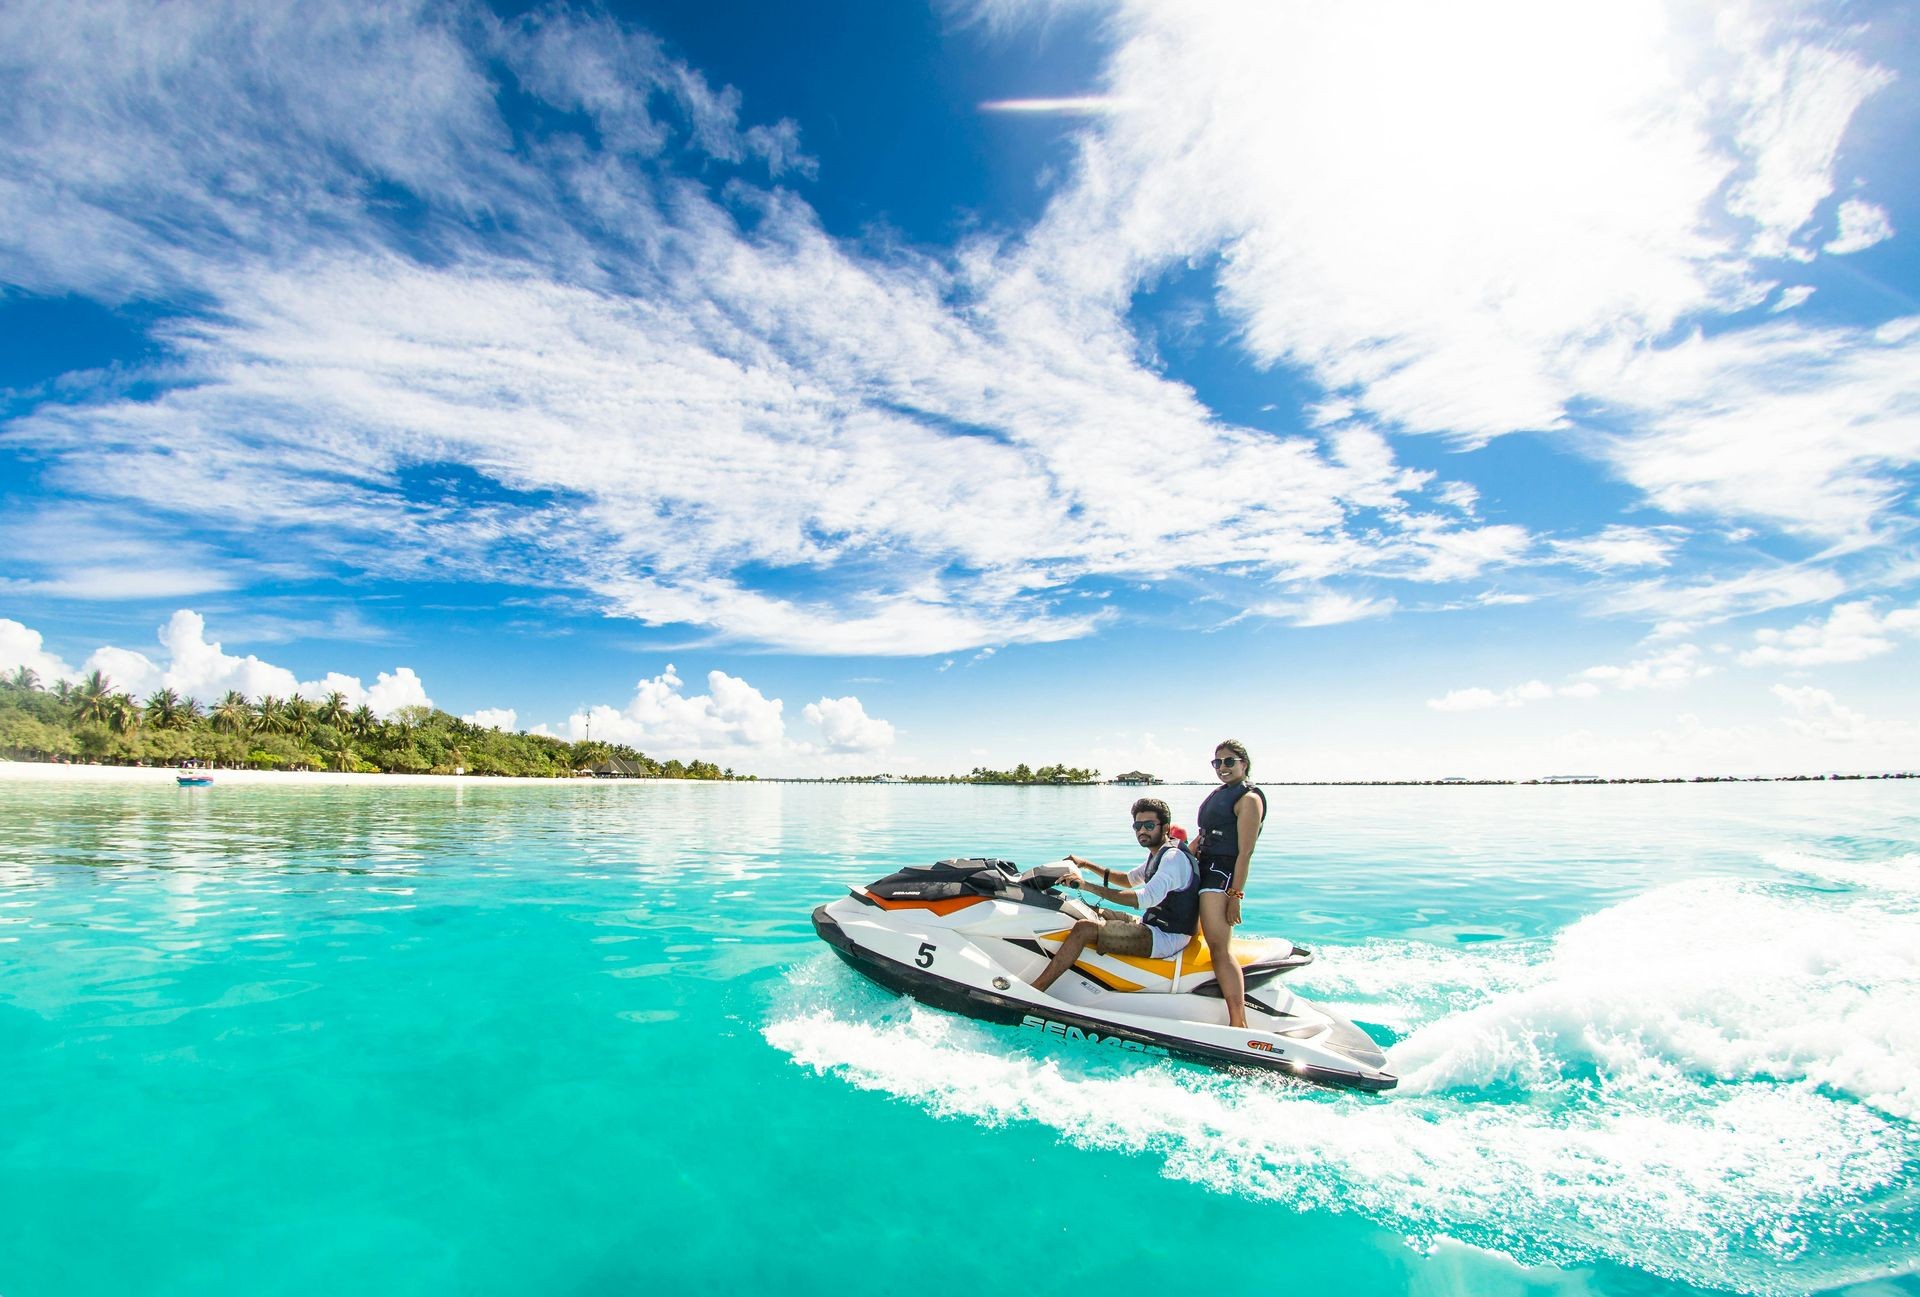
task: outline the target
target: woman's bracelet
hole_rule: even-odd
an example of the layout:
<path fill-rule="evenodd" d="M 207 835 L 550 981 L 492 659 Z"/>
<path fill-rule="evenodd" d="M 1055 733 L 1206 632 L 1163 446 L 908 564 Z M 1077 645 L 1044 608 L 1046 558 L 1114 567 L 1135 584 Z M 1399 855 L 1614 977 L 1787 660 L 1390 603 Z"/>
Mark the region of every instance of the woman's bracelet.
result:
<path fill-rule="evenodd" d="M 1230 888 L 1225 891 L 1226 896 L 1232 899 L 1239 900 L 1244 900 L 1244 890 Z"/>

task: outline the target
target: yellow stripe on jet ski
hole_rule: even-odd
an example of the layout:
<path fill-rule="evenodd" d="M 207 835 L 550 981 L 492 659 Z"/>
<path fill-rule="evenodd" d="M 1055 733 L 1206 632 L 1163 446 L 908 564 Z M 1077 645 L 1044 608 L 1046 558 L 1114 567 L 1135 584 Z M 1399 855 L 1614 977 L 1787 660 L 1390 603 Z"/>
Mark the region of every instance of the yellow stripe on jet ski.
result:
<path fill-rule="evenodd" d="M 1127 992 L 1144 990 L 1142 984 L 1136 983 L 1084 962 L 1076 962 L 1074 969 L 1110 990 Z M 1112 956 L 1103 956 L 1103 958 L 1115 958 Z"/>

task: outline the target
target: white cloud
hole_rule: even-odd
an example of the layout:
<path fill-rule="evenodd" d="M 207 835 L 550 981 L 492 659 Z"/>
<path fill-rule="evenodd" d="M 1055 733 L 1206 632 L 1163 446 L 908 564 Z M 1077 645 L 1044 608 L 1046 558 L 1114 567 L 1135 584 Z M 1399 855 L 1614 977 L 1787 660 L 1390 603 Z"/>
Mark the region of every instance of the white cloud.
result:
<path fill-rule="evenodd" d="M 1589 668 L 1580 673 L 1582 679 L 1618 690 L 1657 689 L 1673 688 L 1714 673 L 1716 667 L 1702 660 L 1702 653 L 1698 646 L 1688 642 L 1621 665 L 1602 665 Z"/>
<path fill-rule="evenodd" d="M 1554 688 L 1537 679 L 1498 692 L 1482 687 L 1476 687 L 1454 690 L 1439 698 L 1428 700 L 1427 707 L 1443 712 L 1459 712 L 1517 707 L 1554 696 Z"/>
<path fill-rule="evenodd" d="M 1755 647 L 1739 654 L 1740 665 L 1803 667 L 1860 661 L 1893 650 L 1897 634 L 1920 635 L 1920 606 L 1897 609 L 1881 616 L 1870 599 L 1837 604 L 1825 619 L 1812 619 L 1785 630 L 1761 629 L 1754 632 Z"/>
<path fill-rule="evenodd" d="M 1580 671 L 1575 680 L 1556 686 L 1536 679 L 1498 691 L 1484 687 L 1459 688 L 1427 702 L 1429 709 L 1442 712 L 1461 712 L 1519 707 L 1553 698 L 1591 699 L 1605 690 L 1634 690 L 1652 688 L 1672 688 L 1713 673 L 1716 668 L 1702 661 L 1702 651 L 1695 645 L 1683 644 L 1622 665 L 1600 665 Z"/>
<path fill-rule="evenodd" d="M 1833 240 L 1824 245 L 1824 252 L 1841 255 L 1861 251 L 1893 236 L 1894 232 L 1888 212 L 1878 205 L 1858 199 L 1850 199 L 1841 204 L 1837 212 L 1838 232 Z"/>
<path fill-rule="evenodd" d="M 167 326 L 169 391 L 44 405 L 9 432 L 49 463 L 48 481 L 145 529 L 199 526 L 235 550 L 391 577 L 498 575 L 586 591 L 617 615 L 812 653 L 934 654 L 1087 635 L 1104 623 L 1065 600 L 1077 582 L 1182 571 L 1252 571 L 1248 588 L 1349 576 L 1452 583 L 1543 556 L 1523 527 L 1481 524 L 1464 484 L 1433 488 L 1445 518 L 1408 507 L 1433 476 L 1398 465 L 1384 426 L 1478 438 L 1562 426 L 1582 398 L 1644 414 L 1597 451 L 1663 507 L 1761 516 L 1797 530 L 1856 533 L 1883 518 L 1914 437 L 1899 404 L 1904 342 L 1802 332 L 1653 349 L 1686 320 L 1760 304 L 1776 280 L 1755 249 L 1803 254 L 1847 121 L 1886 78 L 1836 34 L 1736 6 L 1713 19 L 1653 0 L 1581 10 L 1514 3 L 1169 6 L 1135 0 L 1100 28 L 1113 42 L 1071 174 L 1031 232 L 974 238 L 945 258 L 836 240 L 792 191 L 756 187 L 772 172 L 809 169 L 792 122 L 743 125 L 744 103 L 630 28 L 557 9 L 507 24 L 465 13 L 314 3 L 295 17 L 236 3 L 159 16 L 138 6 L 0 12 L 0 41 L 18 74 L 0 136 L 0 278 L 33 291 L 194 297 L 208 312 Z M 1127 314 L 1140 285 L 1185 263 L 1217 268 L 1217 292 L 1257 361 L 1304 366 L 1326 389 L 1318 441 L 1233 426 L 1143 360 Z M 517 149 L 503 95 L 592 124 Z M 1748 425 L 1779 439 L 1788 470 L 1766 476 L 1738 439 Z M 657 160 L 694 149 L 713 186 Z M 416 484 L 447 464 L 464 470 L 439 494 Z M 1321 622 L 1390 606 L 1328 602 Z M 405 236 L 392 229 L 388 191 L 408 197 Z"/>
<path fill-rule="evenodd" d="M 868 715 L 858 697 L 824 698 L 801 709 L 803 718 L 822 732 L 821 744 L 788 736 L 782 699 L 770 699 L 746 681 L 715 669 L 706 675 L 707 693 L 690 694 L 671 663 L 658 675 L 640 682 L 632 699 L 623 706 L 597 705 L 571 715 L 566 721 L 564 737 L 624 743 L 658 757 L 695 758 L 733 765 L 749 763 L 760 773 L 843 771 L 890 746 L 895 732 L 891 723 Z"/>
<path fill-rule="evenodd" d="M 94 651 L 83 664 L 83 673 L 99 672 L 113 689 L 141 697 L 166 684 L 164 671 L 143 653 L 112 646 L 103 646 Z"/>
<path fill-rule="evenodd" d="M 400 666 L 390 673 L 380 672 L 374 685 L 367 689 L 365 702 L 378 716 L 386 717 L 403 707 L 414 706 L 430 707 L 432 703 L 425 691 L 423 683 L 411 667 Z"/>
<path fill-rule="evenodd" d="M 1802 229 L 1830 189 L 1834 153 L 1856 106 L 1890 79 L 1825 34 L 1764 22 L 1759 6 L 1731 6 L 1710 23 L 1682 4 L 1640 3 L 1582 8 L 1501 3 L 1325 7 L 1271 4 L 1170 6 L 1141 1 L 1116 6 L 1104 93 L 1141 106 L 1106 117 L 1082 137 L 1076 180 L 1056 200 L 1030 250 L 1032 284 L 1091 300 L 1123 293 L 1149 269 L 1221 251 L 1220 289 L 1258 358 L 1308 365 L 1330 389 L 1405 427 L 1481 437 L 1562 425 L 1582 353 L 1616 346 L 1645 347 L 1692 312 L 1744 309 L 1761 290 L 1749 258 L 1802 249 Z"/>
<path fill-rule="evenodd" d="M 1816 289 L 1809 285 L 1795 285 L 1783 289 L 1774 303 L 1769 309 L 1771 313 L 1782 313 L 1794 309 L 1808 301 L 1815 293 Z"/>
<path fill-rule="evenodd" d="M 0 550 L 8 553 L 10 570 L 21 575 L 0 576 L 0 594 L 94 601 L 112 601 L 179 598 L 230 589 L 237 583 L 215 550 L 194 540 L 162 540 L 146 531 L 129 531 L 120 512 L 72 502 L 43 502 L 34 507 L 12 510 L 0 521 Z"/>
<path fill-rule="evenodd" d="M 699 755 L 779 747 L 785 735 L 782 701 L 768 699 L 744 680 L 716 670 L 707 675 L 709 693 L 689 696 L 682 691 L 683 682 L 669 663 L 661 674 L 639 682 L 632 700 L 620 708 L 602 704 L 572 715 L 567 722 L 568 737 L 578 740 L 588 737 L 671 753 Z"/>
<path fill-rule="evenodd" d="M 1920 410 L 1912 400 L 1912 375 L 1920 366 L 1920 316 L 1868 330 L 1808 327 L 1789 319 L 1713 336 L 1699 334 L 1663 350 L 1590 357 L 1589 388 L 1630 414 L 1636 430 L 1593 443 L 1627 480 L 1667 511 L 1766 521 L 1787 532 L 1824 537 L 1863 537 L 1871 534 L 1905 493 L 1900 474 L 1920 461 Z"/>
<path fill-rule="evenodd" d="M 1334 393 L 1337 417 L 1363 412 L 1411 431 L 1445 431 L 1470 441 L 1524 429 L 1566 429 L 1584 404 L 1617 411 L 1632 434 L 1579 440 L 1666 511 L 1758 518 L 1791 532 L 1860 536 L 1886 520 L 1920 451 L 1909 385 L 1920 351 L 1868 328 L 1715 330 L 1669 346 L 1676 326 L 1759 306 L 1777 284 L 1778 259 L 1814 256 L 1813 213 L 1832 191 L 1835 156 L 1858 107 L 1893 77 L 1868 59 L 1860 33 L 1820 29 L 1814 14 L 1740 3 L 1715 10 L 1656 2 L 1586 7 L 1480 3 L 1447 6 L 1117 5 L 1104 92 L 1152 106 L 1112 115 L 1081 135 L 1079 169 L 1026 249 L 1028 269 L 1007 291 L 1117 301 L 1158 269 L 1219 254 L 1219 294 L 1258 360 L 1303 365 Z M 1878 230 L 1858 201 L 1841 205 L 1846 230 Z M 1783 311 L 1807 298 L 1799 287 L 1778 299 Z"/>
<path fill-rule="evenodd" d="M 425 571 L 584 586 L 620 615 L 804 651 L 920 654 L 1088 635 L 1103 620 L 1060 601 L 1081 578 L 1253 566 L 1266 578 L 1312 580 L 1347 573 L 1447 582 L 1519 560 L 1531 542 L 1523 529 L 1414 515 L 1398 506 L 1430 476 L 1400 468 L 1380 434 L 1349 426 L 1318 444 L 1223 424 L 1192 393 L 1142 364 L 1120 302 L 1023 291 L 1046 241 L 970 244 L 950 261 L 864 253 L 830 238 L 794 195 L 735 182 L 719 195 L 661 173 L 647 161 L 681 136 L 724 163 L 750 157 L 754 128 L 738 129 L 740 102 L 608 21 L 545 14 L 468 44 L 458 26 L 323 6 L 299 26 L 240 10 L 163 29 L 138 11 L 123 15 L 110 60 L 90 56 L 109 19 L 59 26 L 16 14 L 7 33 L 36 54 L 26 100 L 44 109 L 10 146 L 29 171 L 73 182 L 6 192 L 19 230 L 93 232 L 0 259 L 51 292 L 180 283 L 217 309 L 169 329 L 182 385 L 153 398 L 44 406 L 14 430 L 56 462 L 60 486 L 148 524 L 186 514 L 235 545 L 403 579 Z M 522 93 L 592 118 L 606 149 L 506 152 L 489 61 Z M 381 208 L 356 204 L 368 176 L 407 190 L 422 206 L 416 231 L 443 254 L 417 261 L 393 253 Z M 478 478 L 437 498 L 396 489 L 403 475 L 452 463 Z M 219 67 L 189 103 L 165 96 L 168 68 Z M 739 574 L 763 568 L 805 576 L 802 596 L 756 590 Z M 313 122 L 262 111 L 258 84 L 315 105 Z M 224 184 L 241 157 L 258 201 Z M 1133 467 L 1149 457 L 1170 467 L 1150 482 Z M 492 212 L 484 241 L 466 218 Z"/>
<path fill-rule="evenodd" d="M 23 666 L 35 673 L 43 687 L 61 679 L 75 679 L 80 673 L 57 656 L 45 650 L 41 633 L 11 619 L 0 618 L 0 673 L 11 674 Z"/>
<path fill-rule="evenodd" d="M 1261 615 L 1284 619 L 1297 628 L 1337 625 L 1362 620 L 1389 616 L 1397 606 L 1396 599 L 1349 595 L 1337 592 L 1319 592 L 1301 600 L 1279 602 L 1262 605 L 1254 610 Z"/>
<path fill-rule="evenodd" d="M 827 750 L 838 753 L 878 753 L 889 747 L 895 738 L 895 728 L 886 721 L 869 717 L 858 697 L 848 696 L 837 699 L 824 698 L 803 708 L 804 719 L 820 728 Z"/>
<path fill-rule="evenodd" d="M 1832 192 L 1832 168 L 1845 129 L 1861 102 L 1894 79 L 1889 70 L 1864 64 L 1850 52 L 1811 40 L 1789 39 L 1775 43 L 1759 7 L 1745 11 L 1731 7 L 1716 27 L 1737 61 L 1731 101 L 1742 111 L 1736 141 L 1752 165 L 1728 195 L 1728 211 L 1755 221 L 1751 250 L 1762 257 L 1809 253 L 1796 238 L 1811 219 L 1818 204 Z"/>
<path fill-rule="evenodd" d="M 1673 527 L 1650 528 L 1613 524 L 1593 536 L 1549 542 L 1550 548 L 1578 566 L 1597 571 L 1641 567 L 1665 567 L 1670 565 L 1673 552 L 1684 533 Z"/>
<path fill-rule="evenodd" d="M 1698 624 L 1835 599 L 1846 594 L 1847 584 L 1841 577 L 1824 567 L 1775 565 L 1732 576 L 1702 580 L 1694 577 L 1673 581 L 1645 581 L 1619 588 L 1601 599 L 1600 609 L 1609 614 L 1655 618 L 1664 623 L 1688 622 Z"/>
<path fill-rule="evenodd" d="M 1866 716 L 1839 703 L 1831 692 L 1820 688 L 1774 685 L 1770 691 L 1795 713 L 1785 722 L 1795 733 L 1824 741 L 1848 743 L 1866 737 L 1872 725 Z"/>
<path fill-rule="evenodd" d="M 495 729 L 510 733 L 516 732 L 518 719 L 517 709 L 512 708 L 483 708 L 469 714 L 463 714 L 461 719 L 476 726 Z"/>
<path fill-rule="evenodd" d="M 1155 731 L 1112 733 L 1094 741 L 1084 759 L 1069 759 L 1066 764 L 1081 764 L 1108 777 L 1131 771 L 1142 771 L 1162 779 L 1178 779 L 1195 772 L 1204 772 L 1206 759 L 1211 755 L 1203 739 L 1196 742 L 1176 739 L 1164 743 Z M 1191 824 L 1179 808 L 1175 809 L 1175 824 Z M 984 765 L 993 763 L 986 753 L 974 753 L 974 758 Z M 1171 805 L 1183 799 L 1162 797 Z M 1145 795 L 1160 795 L 1148 788 Z"/>
<path fill-rule="evenodd" d="M 141 684 L 136 693 L 162 684 L 208 702 L 213 700 L 234 689 L 254 699 L 269 695 L 287 698 L 301 689 L 294 672 L 266 662 L 251 653 L 243 657 L 225 653 L 220 643 L 206 639 L 204 617 L 189 610 L 178 610 L 159 631 L 158 640 L 167 653 L 167 665 L 155 668 L 159 678 L 155 684 Z"/>
<path fill-rule="evenodd" d="M 294 672 L 250 654 L 243 656 L 227 653 L 219 642 L 207 639 L 204 617 L 186 609 L 176 611 L 158 631 L 159 656 L 110 644 L 94 650 L 81 670 L 101 670 L 117 689 L 141 696 L 164 687 L 211 704 L 229 691 L 238 691 L 254 701 L 269 695 L 285 699 L 297 694 L 318 702 L 331 692 L 342 692 L 349 707 L 365 704 L 383 718 L 405 705 L 431 706 L 422 681 L 410 666 L 379 673 L 372 687 L 364 686 L 359 678 L 332 671 L 313 681 L 300 682 Z"/>

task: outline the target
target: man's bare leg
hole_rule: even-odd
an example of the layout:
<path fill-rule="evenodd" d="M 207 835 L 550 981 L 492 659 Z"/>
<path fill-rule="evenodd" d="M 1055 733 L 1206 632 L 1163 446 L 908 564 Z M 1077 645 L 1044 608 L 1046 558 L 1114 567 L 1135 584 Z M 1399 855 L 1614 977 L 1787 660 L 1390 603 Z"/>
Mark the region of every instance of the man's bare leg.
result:
<path fill-rule="evenodd" d="M 1077 920 L 1045 969 L 1032 983 L 1036 990 L 1045 991 L 1069 968 L 1074 964 L 1087 947 L 1095 942 L 1103 925 L 1099 919 Z"/>

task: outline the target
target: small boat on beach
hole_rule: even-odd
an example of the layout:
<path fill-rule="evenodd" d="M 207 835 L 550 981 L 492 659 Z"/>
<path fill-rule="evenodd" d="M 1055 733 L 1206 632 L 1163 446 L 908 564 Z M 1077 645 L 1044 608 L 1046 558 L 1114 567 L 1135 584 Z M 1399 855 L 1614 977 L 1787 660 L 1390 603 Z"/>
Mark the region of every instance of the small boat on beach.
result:
<path fill-rule="evenodd" d="M 200 787 L 211 786 L 214 782 L 214 776 L 210 770 L 187 767 L 176 770 L 176 783 L 182 787 Z"/>

